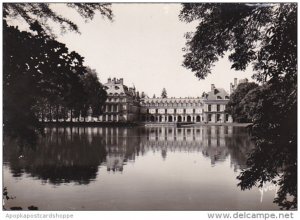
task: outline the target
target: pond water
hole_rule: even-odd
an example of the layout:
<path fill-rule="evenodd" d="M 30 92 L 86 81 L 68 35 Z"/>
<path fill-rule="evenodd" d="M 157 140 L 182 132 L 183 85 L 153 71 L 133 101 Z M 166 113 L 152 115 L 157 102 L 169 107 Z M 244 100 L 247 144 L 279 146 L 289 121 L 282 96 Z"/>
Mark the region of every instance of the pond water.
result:
<path fill-rule="evenodd" d="M 243 191 L 237 186 L 238 182 L 236 178 L 242 169 L 246 167 L 247 154 L 253 149 L 253 144 L 246 128 L 230 126 L 201 126 L 184 128 L 168 127 L 86 127 L 46 128 L 46 135 L 40 138 L 35 148 L 21 148 L 12 141 L 4 139 L 3 159 L 4 185 L 7 189 L 9 195 L 16 198 L 5 201 L 4 208 L 19 207 L 26 211 L 28 206 L 36 206 L 40 210 L 279 210 L 278 206 L 272 202 L 276 194 L 276 187 L 267 184 L 263 189 L 253 188 L 249 190 Z"/>

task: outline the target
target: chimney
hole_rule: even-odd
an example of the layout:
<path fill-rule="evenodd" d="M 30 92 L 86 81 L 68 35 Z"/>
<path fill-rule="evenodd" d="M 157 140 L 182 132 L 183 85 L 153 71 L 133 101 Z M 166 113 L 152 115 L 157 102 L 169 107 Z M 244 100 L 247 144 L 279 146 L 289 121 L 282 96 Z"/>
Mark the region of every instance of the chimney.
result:
<path fill-rule="evenodd" d="M 108 83 L 111 83 L 111 78 L 109 76 L 108 81 Z"/>
<path fill-rule="evenodd" d="M 211 84 L 211 91 L 214 91 L 215 87 L 215 85 L 213 84 Z"/>
<path fill-rule="evenodd" d="M 234 78 L 234 85 L 236 88 L 237 84 L 237 78 Z"/>
<path fill-rule="evenodd" d="M 122 86 L 123 84 L 123 77 L 122 79 L 121 77 L 119 81 Z"/>

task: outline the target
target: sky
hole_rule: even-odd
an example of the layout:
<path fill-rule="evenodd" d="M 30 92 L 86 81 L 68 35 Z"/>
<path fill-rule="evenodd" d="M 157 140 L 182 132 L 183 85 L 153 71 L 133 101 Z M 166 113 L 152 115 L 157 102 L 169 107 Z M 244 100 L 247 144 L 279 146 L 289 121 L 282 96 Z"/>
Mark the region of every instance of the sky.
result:
<path fill-rule="evenodd" d="M 226 57 L 217 62 L 212 70 L 212 74 L 208 76 L 205 80 L 200 80 L 189 70 L 182 66 L 184 53 L 182 49 L 185 45 L 186 40 L 183 34 L 195 30 L 196 23 L 188 24 L 179 20 L 178 16 L 181 9 L 181 5 L 177 3 L 155 4 L 150 3 L 138 4 L 131 3 L 124 4 L 116 3 L 112 5 L 112 9 L 114 16 L 114 21 L 110 21 L 97 14 L 92 21 L 87 22 L 72 9 L 67 8 L 62 4 L 56 4 L 51 6 L 58 12 L 71 19 L 78 24 L 81 34 L 70 32 L 58 36 L 57 40 L 66 44 L 72 50 L 74 50 L 85 58 L 85 64 L 96 70 L 99 78 L 102 83 L 106 82 L 108 77 L 124 78 L 124 83 L 129 86 L 135 86 L 138 91 L 143 91 L 151 97 L 155 94 L 156 96 L 160 96 L 162 89 L 166 88 L 169 97 L 194 97 L 201 96 L 203 91 L 210 91 L 211 84 L 229 91 L 229 86 L 235 77 L 239 79 L 246 78 L 251 79 L 251 67 L 244 72 L 231 70 L 231 64 Z"/>

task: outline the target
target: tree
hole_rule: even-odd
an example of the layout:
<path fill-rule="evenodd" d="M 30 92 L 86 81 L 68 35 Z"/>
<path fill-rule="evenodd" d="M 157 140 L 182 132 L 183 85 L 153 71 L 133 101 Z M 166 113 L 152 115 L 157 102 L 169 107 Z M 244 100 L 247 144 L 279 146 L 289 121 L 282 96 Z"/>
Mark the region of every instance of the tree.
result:
<path fill-rule="evenodd" d="M 227 105 L 226 111 L 233 117 L 234 121 L 241 122 L 251 122 L 251 117 L 248 117 L 247 112 L 248 111 L 244 111 L 244 104 L 243 100 L 248 93 L 254 89 L 258 87 L 258 84 L 252 82 L 250 83 L 243 83 L 239 84 L 235 91 L 230 95 L 230 99 Z"/>
<path fill-rule="evenodd" d="M 83 115 L 86 116 L 88 108 L 92 108 L 94 116 L 98 116 L 101 112 L 101 108 L 105 102 L 106 100 L 106 91 L 103 86 L 99 81 L 97 74 L 97 72 L 88 67 L 87 69 L 87 73 L 86 74 L 82 76 L 82 81 L 85 94 L 85 102 L 83 105 L 82 112 L 83 110 Z"/>
<path fill-rule="evenodd" d="M 209 74 L 214 63 L 227 52 L 230 52 L 229 59 L 232 63 L 232 69 L 243 70 L 251 63 L 254 71 L 253 78 L 262 83 L 262 87 L 258 87 L 247 94 L 244 100 L 244 108 L 253 111 L 248 115 L 253 122 L 252 133 L 256 146 L 248 159 L 248 168 L 242 171 L 238 177 L 240 181 L 239 186 L 243 189 L 248 189 L 256 185 L 261 186 L 268 181 L 279 184 L 280 188 L 274 202 L 287 209 L 297 208 L 297 160 L 296 156 L 297 148 L 297 18 L 297 3 L 234 3 L 230 4 L 214 3 L 207 3 L 203 4 L 184 4 L 180 14 L 180 20 L 188 22 L 195 21 L 199 22 L 195 32 L 186 34 L 187 39 L 183 65 L 193 71 L 198 78 L 203 79 Z"/>
<path fill-rule="evenodd" d="M 167 98 L 167 92 L 165 88 L 164 87 L 161 94 L 161 98 Z"/>
<path fill-rule="evenodd" d="M 50 4 L 46 3 L 4 3 L 3 8 L 3 114 L 4 134 L 14 138 L 19 139 L 22 144 L 28 143 L 34 145 L 37 139 L 37 135 L 43 133 L 43 124 L 39 121 L 48 118 L 49 120 L 62 118 L 65 119 L 69 112 L 71 117 L 78 117 L 81 109 L 86 103 L 87 86 L 85 89 L 81 76 L 86 73 L 86 69 L 83 65 L 84 58 L 75 52 L 69 52 L 67 46 L 56 41 L 52 35 L 52 30 L 48 24 L 52 21 L 60 25 L 61 30 L 71 30 L 79 32 L 78 28 L 76 24 L 53 11 Z M 86 19 L 92 19 L 96 12 L 100 12 L 104 16 L 111 20 L 112 16 L 111 5 L 106 3 L 68 3 L 67 6 L 74 8 L 80 15 Z M 8 25 L 6 20 L 19 18 L 23 18 L 29 27 L 28 32 L 21 31 L 17 28 Z M 102 95 L 99 104 L 102 104 Z M 101 92 L 95 94 L 97 97 Z M 92 100 L 88 100 L 89 104 Z"/>
<path fill-rule="evenodd" d="M 206 92 L 203 92 L 201 97 L 206 99 L 208 95 Z"/>
<path fill-rule="evenodd" d="M 5 19 L 9 18 L 12 19 L 21 18 L 30 26 L 37 22 L 43 31 L 48 35 L 52 35 L 53 31 L 49 24 L 49 23 L 54 22 L 59 25 L 62 32 L 68 31 L 74 31 L 80 33 L 77 24 L 54 11 L 51 7 L 51 3 L 3 3 L 3 18 Z M 88 20 L 93 18 L 96 12 L 98 12 L 105 18 L 112 20 L 113 16 L 110 3 L 67 3 L 66 6 L 73 8 L 84 18 Z"/>
<path fill-rule="evenodd" d="M 75 106 L 75 99 L 78 101 L 85 99 L 81 95 L 83 90 L 80 84 L 80 74 L 85 74 L 85 68 L 83 65 L 83 57 L 74 52 L 69 52 L 65 45 L 58 42 L 39 32 L 40 29 L 38 24 L 32 25 L 31 30 L 37 32 L 36 36 L 27 32 L 21 32 L 16 28 L 7 26 L 4 20 L 3 27 L 3 51 L 4 55 L 3 62 L 3 106 L 4 130 L 5 134 L 14 137 L 19 137 L 22 139 L 34 141 L 37 134 L 42 132 L 43 127 L 39 122 L 39 114 L 49 108 L 50 119 L 52 116 L 52 111 L 59 105 L 63 104 L 70 108 Z"/>

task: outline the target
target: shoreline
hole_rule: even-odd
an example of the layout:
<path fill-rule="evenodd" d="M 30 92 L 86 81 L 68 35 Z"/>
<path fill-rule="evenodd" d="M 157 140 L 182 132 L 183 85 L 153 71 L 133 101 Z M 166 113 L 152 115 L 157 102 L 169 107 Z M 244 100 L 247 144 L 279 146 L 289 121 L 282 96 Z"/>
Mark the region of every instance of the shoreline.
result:
<path fill-rule="evenodd" d="M 42 122 L 43 125 L 48 126 L 55 126 L 68 127 L 72 126 L 81 127 L 129 127 L 141 127 L 139 126 L 148 127 L 192 127 L 213 126 L 225 126 L 244 127 L 249 127 L 253 124 L 251 123 L 235 123 L 237 122 L 229 123 L 190 123 L 186 124 L 186 123 L 181 124 L 173 123 L 148 123 L 138 122 L 140 123 L 134 122 Z"/>

